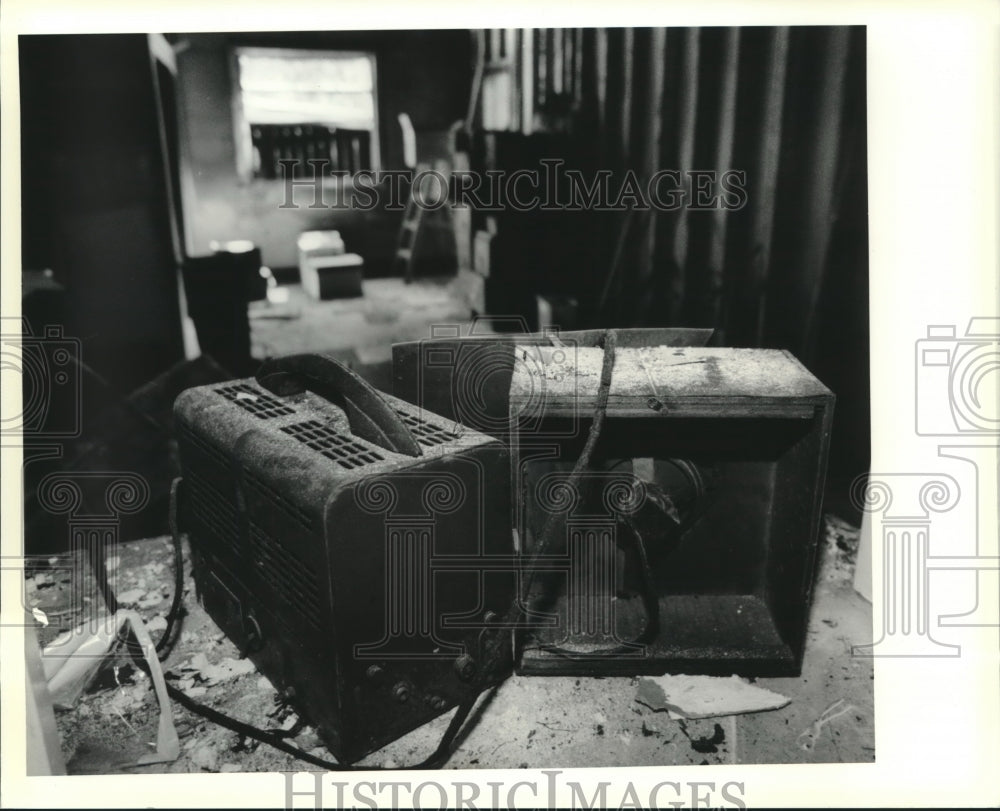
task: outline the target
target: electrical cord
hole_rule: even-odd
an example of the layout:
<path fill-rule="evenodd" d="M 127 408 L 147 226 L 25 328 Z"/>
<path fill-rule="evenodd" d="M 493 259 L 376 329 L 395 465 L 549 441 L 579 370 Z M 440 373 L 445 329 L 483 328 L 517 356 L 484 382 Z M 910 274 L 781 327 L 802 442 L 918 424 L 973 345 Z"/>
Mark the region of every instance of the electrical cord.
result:
<path fill-rule="evenodd" d="M 305 762 L 333 771 L 365 771 L 380 770 L 385 767 L 356 766 L 318 757 L 287 743 L 288 732 L 281 730 L 264 730 L 234 718 L 220 711 L 194 700 L 175 686 L 166 684 L 168 696 L 190 712 L 245 737 L 259 741 Z M 161 661 L 167 658 L 173 646 L 171 639 L 179 628 L 178 621 L 182 615 L 184 575 L 182 540 L 177 518 L 179 496 L 182 480 L 178 478 L 173 481 L 170 494 L 169 521 L 174 556 L 175 588 L 164 631 L 154 646 Z M 427 758 L 413 765 L 401 767 L 402 771 L 439 768 L 448 758 L 452 744 L 479 698 L 480 690 L 467 701 L 460 704 L 435 750 Z M 122 640 L 135 666 L 147 675 L 151 675 L 140 646 L 130 628 Z M 108 605 L 117 605 L 117 600 L 106 578 L 102 583 L 102 592 Z"/>
<path fill-rule="evenodd" d="M 171 483 L 169 510 L 169 527 L 171 535 L 174 557 L 174 572 L 175 578 L 173 595 L 171 605 L 166 618 L 166 628 L 155 646 L 161 661 L 167 658 L 173 646 L 170 641 L 175 625 L 181 614 L 183 602 L 184 570 L 183 553 L 177 517 L 177 509 L 181 479 L 177 478 Z"/>
<path fill-rule="evenodd" d="M 583 449 L 566 481 L 566 487 L 572 490 L 578 488 L 583 474 L 590 466 L 592 456 L 604 424 L 616 355 L 618 333 L 614 330 L 607 330 L 601 342 L 604 350 L 600 380 L 590 427 Z M 549 552 L 561 518 L 557 512 L 550 512 L 528 559 L 525 582 L 521 589 L 521 594 L 515 597 L 502 622 L 496 626 L 499 631 L 510 631 L 517 627 L 525 611 L 524 601 L 520 597 L 530 595 L 540 559 Z M 503 664 L 507 647 L 513 652 L 513 643 L 509 633 L 501 634 L 495 633 L 491 642 L 485 648 L 483 670 L 487 675 L 494 672 Z"/>
<path fill-rule="evenodd" d="M 538 646 L 539 650 L 568 659 L 574 659 L 613 656 L 636 655 L 647 644 L 659 635 L 659 603 L 654 586 L 654 578 L 646 546 L 641 534 L 630 522 L 626 522 L 632 531 L 632 535 L 640 562 L 643 589 L 642 596 L 643 606 L 647 616 L 646 626 L 636 637 L 617 646 L 588 650 L 574 650 L 555 645 L 543 644 Z"/>
<path fill-rule="evenodd" d="M 510 632 L 516 627 L 525 610 L 519 593 L 514 598 L 502 621 L 485 630 L 490 632 L 482 649 L 481 663 L 471 681 L 474 688 L 470 697 L 460 704 L 435 749 L 427 758 L 416 764 L 392 769 L 415 770 L 441 768 L 450 756 L 452 745 L 482 694 L 505 668 L 512 656 L 513 644 Z M 303 761 L 333 771 L 379 771 L 386 767 L 344 764 L 315 756 L 287 743 L 280 731 L 267 731 L 233 718 L 220 711 L 196 701 L 174 686 L 167 684 L 168 695 L 185 709 L 231 731 L 263 743 Z M 602 342 L 604 350 L 602 371 L 591 424 L 586 443 L 566 483 L 577 487 L 583 473 L 588 467 L 605 419 L 617 344 L 617 333 L 608 329 Z M 156 645 L 157 652 L 165 649 L 181 612 L 183 581 L 183 559 L 180 533 L 177 518 L 178 499 L 181 479 L 176 479 L 171 487 L 170 510 L 170 526 L 174 549 L 175 573 L 175 591 L 165 630 Z M 522 593 L 529 593 L 539 560 L 551 545 L 559 517 L 551 512 L 526 565 L 527 579 Z M 127 646 L 137 668 L 149 675 L 149 669 L 137 644 Z M 129 643 L 134 642 L 134 634 L 129 633 Z"/>
<path fill-rule="evenodd" d="M 183 552 L 177 520 L 177 510 L 179 491 L 182 482 L 181 478 L 175 478 L 170 486 L 168 524 L 171 536 L 174 562 L 174 588 L 170 606 L 166 619 L 166 627 L 154 646 L 158 659 L 162 662 L 168 657 L 178 636 L 179 626 L 176 622 L 182 617 L 184 577 Z M 102 594 L 109 611 L 113 613 L 117 610 L 118 602 L 107 578 L 101 578 L 97 561 L 92 559 L 91 563 L 94 568 Z M 118 639 L 126 646 L 133 661 L 142 658 L 142 649 L 132 633 L 123 630 Z"/>
<path fill-rule="evenodd" d="M 167 684 L 168 695 L 187 710 L 229 730 L 261 742 L 305 762 L 333 771 L 372 771 L 389 770 L 381 766 L 356 766 L 318 757 L 288 743 L 280 731 L 267 731 L 236 719 L 218 710 L 196 701 L 177 688 Z M 392 770 L 415 770 L 439 768 L 447 759 L 452 741 L 456 737 L 475 701 L 474 699 L 463 713 L 464 705 L 460 705 L 459 710 L 452 719 L 436 749 L 428 758 L 414 765 L 393 768 Z"/>
<path fill-rule="evenodd" d="M 283 730 L 264 730 L 237 719 L 193 699 L 173 685 L 167 684 L 167 694 L 185 709 L 231 731 L 266 744 L 296 758 L 331 771 L 371 771 L 382 767 L 355 766 L 317 757 L 286 742 L 289 733 Z M 167 617 L 167 626 L 155 646 L 161 661 L 168 655 L 172 646 L 167 647 L 181 614 L 184 574 L 181 534 L 177 518 L 179 496 L 182 479 L 174 479 L 171 487 L 169 524 L 174 554 L 175 578 L 174 596 Z M 437 768 L 446 760 L 452 743 L 478 698 L 478 693 L 470 701 L 462 704 L 450 723 L 437 747 L 429 757 L 414 765 L 402 768 L 408 770 Z M 134 664 L 148 676 L 149 670 L 133 633 L 129 632 L 126 645 Z"/>

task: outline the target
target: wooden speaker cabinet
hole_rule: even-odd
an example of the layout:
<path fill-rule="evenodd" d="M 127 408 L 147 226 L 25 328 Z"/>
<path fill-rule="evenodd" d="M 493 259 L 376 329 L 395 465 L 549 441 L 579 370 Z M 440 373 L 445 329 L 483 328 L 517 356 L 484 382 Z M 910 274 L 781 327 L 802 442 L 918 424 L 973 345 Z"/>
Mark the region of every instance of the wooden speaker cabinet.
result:
<path fill-rule="evenodd" d="M 521 555 L 529 555 L 549 522 L 549 546 L 524 598 L 533 624 L 519 638 L 517 668 L 521 674 L 626 674 L 678 672 L 789 676 L 800 672 L 812 591 L 834 395 L 787 352 L 776 350 L 654 346 L 618 346 L 603 427 L 590 465 L 577 482 L 569 477 L 590 429 L 605 354 L 600 347 L 519 347 L 530 355 L 512 371 L 510 402 L 515 542 Z"/>

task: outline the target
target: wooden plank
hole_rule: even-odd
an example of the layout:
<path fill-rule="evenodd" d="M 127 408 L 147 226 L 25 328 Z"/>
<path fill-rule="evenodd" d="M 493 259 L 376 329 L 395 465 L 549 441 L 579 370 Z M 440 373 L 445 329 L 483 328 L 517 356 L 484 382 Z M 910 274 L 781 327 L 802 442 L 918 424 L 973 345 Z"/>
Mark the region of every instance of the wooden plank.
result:
<path fill-rule="evenodd" d="M 465 131 L 471 136 L 474 126 L 476 111 L 480 105 L 483 74 L 485 68 L 487 44 L 487 36 L 485 30 L 477 29 L 474 33 L 474 37 L 476 57 L 476 63 L 465 121 Z M 336 158 L 333 163 L 336 165 Z"/>
<path fill-rule="evenodd" d="M 489 30 L 489 43 L 488 62 L 493 63 L 501 60 L 503 36 L 503 29 L 494 28 Z"/>
<path fill-rule="evenodd" d="M 709 347 L 651 347 L 619 347 L 610 392 L 611 397 L 637 398 L 642 406 L 651 395 L 665 402 L 670 399 L 709 403 L 728 398 L 732 400 L 750 399 L 764 403 L 830 395 L 830 391 L 789 353 L 782 350 Z M 561 347 L 539 346 L 520 349 L 526 362 L 516 368 L 510 387 L 511 402 L 524 402 L 526 398 L 536 397 L 543 384 L 547 403 L 562 398 L 594 396 L 597 392 L 603 360 L 603 349 L 580 346 L 568 353 Z"/>
<path fill-rule="evenodd" d="M 517 50 L 517 29 L 513 28 L 503 29 L 502 51 L 502 61 L 509 64 L 513 64 Z"/>
<path fill-rule="evenodd" d="M 521 130 L 523 134 L 529 135 L 533 131 L 535 107 L 534 43 L 535 33 L 534 29 L 521 29 L 520 77 L 521 93 Z"/>

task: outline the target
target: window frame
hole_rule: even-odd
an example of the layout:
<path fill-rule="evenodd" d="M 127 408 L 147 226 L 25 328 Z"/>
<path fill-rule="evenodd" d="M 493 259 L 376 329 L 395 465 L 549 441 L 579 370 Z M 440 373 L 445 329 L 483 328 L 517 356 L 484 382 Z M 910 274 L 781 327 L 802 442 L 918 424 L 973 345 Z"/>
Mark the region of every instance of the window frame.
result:
<path fill-rule="evenodd" d="M 234 45 L 229 48 L 229 58 L 232 114 L 234 133 L 237 175 L 242 182 L 281 183 L 281 179 L 270 179 L 256 175 L 253 168 L 252 124 L 247 118 L 244 110 L 240 76 L 239 58 L 241 54 L 281 57 L 322 57 L 366 58 L 371 65 L 372 77 L 373 124 L 370 133 L 370 170 L 379 171 L 381 167 L 381 131 L 379 109 L 379 78 L 377 54 L 372 50 L 366 50 L 333 48 L 325 49 L 276 46 L 252 46 Z M 323 178 L 324 183 L 337 181 L 349 184 L 353 182 L 352 177 L 335 177 L 325 174 Z M 311 122 L 287 122 L 291 125 L 316 123 Z"/>

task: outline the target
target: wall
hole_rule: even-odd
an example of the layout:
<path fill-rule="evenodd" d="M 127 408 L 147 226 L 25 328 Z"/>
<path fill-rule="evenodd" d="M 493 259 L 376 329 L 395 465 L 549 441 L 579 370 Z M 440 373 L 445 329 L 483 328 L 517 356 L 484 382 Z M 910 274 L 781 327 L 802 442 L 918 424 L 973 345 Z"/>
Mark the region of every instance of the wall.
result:
<path fill-rule="evenodd" d="M 160 94 L 169 89 L 170 70 L 154 63 L 147 35 L 22 35 L 18 41 L 21 115 L 22 261 L 24 270 L 52 270 L 52 279 L 35 272 L 22 277 L 23 314 L 37 337 L 49 326 L 62 326 L 65 341 L 39 341 L 52 365 L 38 366 L 39 354 L 26 352 L 22 381 L 26 403 L 37 405 L 35 429 L 67 430 L 78 435 L 49 439 L 59 453 L 26 450 L 24 470 L 24 548 L 29 555 L 65 553 L 71 540 L 67 515 L 50 510 L 37 496 L 40 483 L 46 474 L 64 472 L 84 496 L 74 515 L 107 513 L 103 489 L 110 480 L 86 475 L 94 471 L 126 471 L 143 476 L 150 485 L 151 498 L 119 526 L 121 540 L 164 533 L 169 482 L 175 473 L 168 463 L 165 438 L 140 412 L 163 424 L 172 400 L 162 381 L 146 389 L 147 398 L 124 407 L 122 398 L 158 377 L 183 359 L 178 278 L 178 252 L 174 243 L 161 117 L 166 117 Z M 55 349 L 79 355 L 80 364 L 61 363 Z"/>
<path fill-rule="evenodd" d="M 400 213 L 379 211 L 367 212 L 308 207 L 314 197 L 311 188 L 296 192 L 299 209 L 280 209 L 287 190 L 281 180 L 241 179 L 236 171 L 236 149 L 232 108 L 231 49 L 240 46 L 364 50 L 376 53 L 380 147 L 383 169 L 402 169 L 402 142 L 397 117 L 400 112 L 408 113 L 418 134 L 418 146 L 442 141 L 431 136 L 446 130 L 465 115 L 472 75 L 471 37 L 465 30 L 440 31 L 317 32 L 268 34 L 199 34 L 172 36 L 178 56 L 179 98 L 187 252 L 191 255 L 205 255 L 212 240 L 251 239 L 261 248 L 264 263 L 275 268 L 297 266 L 296 238 L 304 229 L 339 229 L 349 249 L 365 257 L 368 276 L 386 273 L 393 252 Z M 440 146 L 417 155 L 421 160 L 441 157 Z M 324 192 L 323 201 L 332 204 L 334 193 Z"/>
<path fill-rule="evenodd" d="M 122 393 L 148 381 L 183 357 L 176 264 L 166 186 L 167 174 L 160 137 L 158 99 L 147 35 L 47 35 L 19 37 L 21 103 L 22 217 L 23 266 L 28 269 L 50 268 L 68 293 L 68 334 L 81 337 L 83 361 Z"/>

